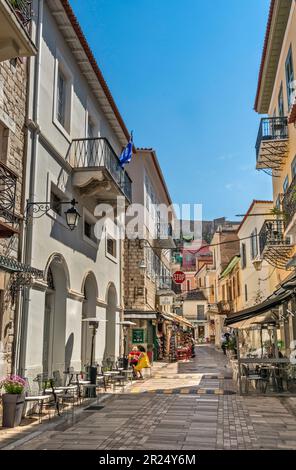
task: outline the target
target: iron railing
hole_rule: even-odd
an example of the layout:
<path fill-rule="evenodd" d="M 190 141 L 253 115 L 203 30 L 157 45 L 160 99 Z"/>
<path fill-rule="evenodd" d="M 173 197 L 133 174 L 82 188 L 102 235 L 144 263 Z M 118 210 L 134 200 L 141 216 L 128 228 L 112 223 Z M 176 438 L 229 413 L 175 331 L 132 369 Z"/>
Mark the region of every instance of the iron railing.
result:
<path fill-rule="evenodd" d="M 218 312 L 222 314 L 226 314 L 233 313 L 234 309 L 234 305 L 232 300 L 227 300 L 222 301 L 219 301 L 217 304 Z"/>
<path fill-rule="evenodd" d="M 74 168 L 93 168 L 102 167 L 106 169 L 129 201 L 131 201 L 132 195 L 132 182 L 129 176 L 122 168 L 115 152 L 106 138 L 100 138 L 95 138 L 73 139 L 68 152 L 67 159 Z"/>
<path fill-rule="evenodd" d="M 288 138 L 288 122 L 287 117 L 274 117 L 270 118 L 261 118 L 257 139 L 256 144 L 256 157 L 258 161 L 261 142 L 263 141 L 278 140 L 284 140 Z"/>
<path fill-rule="evenodd" d="M 281 219 L 277 219 L 273 220 L 267 220 L 265 221 L 259 234 L 259 245 L 261 254 L 267 246 L 290 245 L 290 240 L 284 237 L 284 221 Z"/>
<path fill-rule="evenodd" d="M 293 218 L 296 212 L 296 175 L 295 175 L 288 189 L 284 195 L 283 198 L 282 203 L 282 207 L 284 215 L 284 223 L 285 227 L 287 227 Z"/>
<path fill-rule="evenodd" d="M 21 23 L 26 27 L 31 20 L 32 18 L 32 1 L 26 0 L 8 0 L 9 3 L 13 8 Z"/>
<path fill-rule="evenodd" d="M 157 238 L 160 239 L 168 239 L 168 238 L 173 236 L 173 232 L 171 223 L 165 222 L 159 222 L 161 223 L 157 223 Z"/>
<path fill-rule="evenodd" d="M 10 223 L 14 223 L 18 221 L 18 217 L 15 216 L 16 194 L 17 175 L 4 164 L 5 163 L 0 162 L 0 217 L 6 222 Z"/>

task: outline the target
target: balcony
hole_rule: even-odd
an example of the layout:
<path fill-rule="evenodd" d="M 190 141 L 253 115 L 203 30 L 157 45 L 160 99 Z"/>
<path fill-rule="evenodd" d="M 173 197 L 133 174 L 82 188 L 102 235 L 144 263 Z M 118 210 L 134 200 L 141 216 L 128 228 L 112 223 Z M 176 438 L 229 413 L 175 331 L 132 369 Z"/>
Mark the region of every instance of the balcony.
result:
<path fill-rule="evenodd" d="M 286 192 L 283 197 L 282 204 L 282 208 L 284 215 L 284 222 L 285 230 L 287 235 L 296 235 L 296 175 L 294 177 L 291 184 Z"/>
<path fill-rule="evenodd" d="M 128 202 L 131 202 L 132 194 L 132 182 L 127 173 L 121 168 L 119 160 L 109 142 L 106 138 L 93 138 L 89 139 L 74 139 L 71 144 L 66 158 L 74 169 L 73 178 L 73 185 L 79 188 L 81 195 L 94 197 L 99 201 L 107 201 L 114 202 L 118 196 L 125 196 Z"/>
<path fill-rule="evenodd" d="M 281 269 L 285 269 L 287 263 L 292 255 L 294 248 L 290 243 L 290 239 L 284 236 L 284 221 L 279 219 L 272 220 L 267 220 L 265 221 L 259 234 L 259 238 L 260 256 L 273 266 Z"/>
<path fill-rule="evenodd" d="M 18 232 L 19 222 L 19 216 L 15 215 L 16 195 L 16 191 L 17 175 L 4 164 L 0 161 L 0 238 L 9 238 Z"/>
<path fill-rule="evenodd" d="M 32 17 L 32 9 L 31 11 L 32 1 L 22 0 L 0 0 L 0 15 L 1 19 L 0 38 L 0 61 L 11 59 L 17 57 L 31 56 L 36 55 L 37 51 L 28 33 L 28 27 Z"/>
<path fill-rule="evenodd" d="M 165 222 L 161 222 L 157 224 L 156 243 L 159 248 L 164 249 L 172 249 L 176 247 L 173 238 L 173 234 L 172 225 L 169 223 Z"/>
<path fill-rule="evenodd" d="M 226 300 L 228 301 L 222 300 L 224 301 L 220 301 L 217 303 L 218 313 L 221 314 L 227 315 L 234 312 L 234 304 L 232 300 Z"/>
<path fill-rule="evenodd" d="M 275 117 L 271 118 L 262 118 L 260 124 L 256 145 L 256 169 L 269 169 L 274 171 L 278 171 L 281 169 L 288 152 L 288 126 L 287 117 Z"/>

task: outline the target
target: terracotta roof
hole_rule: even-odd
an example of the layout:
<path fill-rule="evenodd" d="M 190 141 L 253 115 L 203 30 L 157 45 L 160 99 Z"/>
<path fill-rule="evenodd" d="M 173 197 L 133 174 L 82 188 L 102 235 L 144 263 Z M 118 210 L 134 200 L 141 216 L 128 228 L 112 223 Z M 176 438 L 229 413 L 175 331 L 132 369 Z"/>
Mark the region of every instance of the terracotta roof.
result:
<path fill-rule="evenodd" d="M 255 111 L 262 114 L 268 113 L 269 106 L 279 61 L 283 42 L 293 0 L 271 0 L 270 5 L 262 55 L 259 73 L 257 89 L 254 107 Z"/>
<path fill-rule="evenodd" d="M 197 289 L 195 290 L 191 290 L 185 293 L 181 296 L 184 301 L 189 300 L 206 301 L 207 299 L 203 291 Z"/>
<path fill-rule="evenodd" d="M 126 127 L 122 117 L 113 98 L 110 90 L 105 80 L 101 71 L 93 54 L 87 41 L 80 25 L 68 0 L 60 0 L 63 7 L 76 34 L 95 73 L 101 86 L 117 119 L 127 140 L 130 140 L 130 135 Z"/>
<path fill-rule="evenodd" d="M 255 204 L 272 204 L 273 202 L 274 201 L 260 200 L 253 200 L 247 212 L 244 216 L 244 217 L 240 223 L 240 224 L 237 231 L 239 232 L 240 229 L 248 217 L 252 210 Z"/>
<path fill-rule="evenodd" d="M 255 101 L 254 108 L 257 112 L 257 109 L 259 97 L 261 87 L 263 72 L 266 56 L 267 49 L 269 38 L 270 32 L 273 13 L 275 4 L 275 0 L 271 0 L 269 11 L 269 13 L 266 30 L 264 42 L 262 55 L 260 67 L 259 72 L 258 82 L 256 96 Z"/>

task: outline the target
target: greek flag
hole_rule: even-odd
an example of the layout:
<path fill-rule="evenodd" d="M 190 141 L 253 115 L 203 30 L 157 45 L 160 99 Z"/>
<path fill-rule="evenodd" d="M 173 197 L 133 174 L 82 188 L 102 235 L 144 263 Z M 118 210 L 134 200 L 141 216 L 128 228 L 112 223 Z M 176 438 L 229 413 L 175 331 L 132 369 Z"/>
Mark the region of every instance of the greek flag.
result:
<path fill-rule="evenodd" d="M 131 132 L 131 135 L 130 140 L 125 148 L 122 152 L 119 158 L 121 167 L 124 168 L 124 165 L 128 163 L 130 163 L 132 156 L 133 140 L 133 136 Z"/>

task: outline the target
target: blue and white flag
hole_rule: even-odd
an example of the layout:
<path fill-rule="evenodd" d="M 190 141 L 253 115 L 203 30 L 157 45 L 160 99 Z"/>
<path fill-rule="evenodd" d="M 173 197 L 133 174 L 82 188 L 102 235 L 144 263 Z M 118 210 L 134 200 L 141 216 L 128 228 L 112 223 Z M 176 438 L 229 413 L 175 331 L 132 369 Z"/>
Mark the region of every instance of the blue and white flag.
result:
<path fill-rule="evenodd" d="M 123 168 L 125 164 L 130 163 L 132 157 L 133 141 L 133 136 L 131 132 L 131 135 L 130 140 L 125 148 L 122 152 L 119 158 L 121 167 Z"/>

